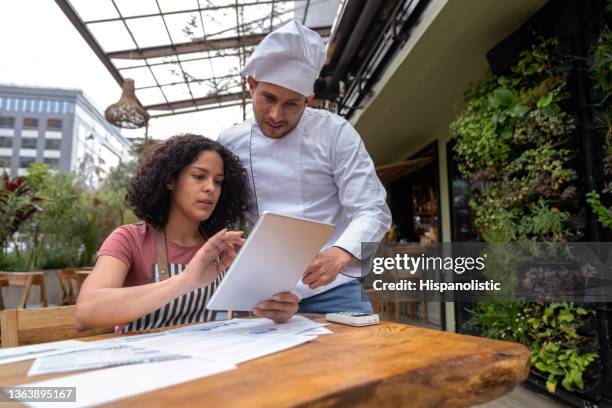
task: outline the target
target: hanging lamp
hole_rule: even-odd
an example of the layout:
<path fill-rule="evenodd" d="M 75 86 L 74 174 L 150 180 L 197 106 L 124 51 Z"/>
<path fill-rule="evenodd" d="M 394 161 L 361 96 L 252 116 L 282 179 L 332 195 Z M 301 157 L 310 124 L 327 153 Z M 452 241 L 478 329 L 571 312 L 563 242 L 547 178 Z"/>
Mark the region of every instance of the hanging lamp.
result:
<path fill-rule="evenodd" d="M 135 93 L 134 80 L 130 79 L 124 79 L 122 94 L 118 102 L 109 106 L 105 111 L 105 118 L 111 123 L 121 128 L 134 129 L 142 127 L 148 123 L 149 115 L 145 109 L 141 105 L 136 98 Z"/>

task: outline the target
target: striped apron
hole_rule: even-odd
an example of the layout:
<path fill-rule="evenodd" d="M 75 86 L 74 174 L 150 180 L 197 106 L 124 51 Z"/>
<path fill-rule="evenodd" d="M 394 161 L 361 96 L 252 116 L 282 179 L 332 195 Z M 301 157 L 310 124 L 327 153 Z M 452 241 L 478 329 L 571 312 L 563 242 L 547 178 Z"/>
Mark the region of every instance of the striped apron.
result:
<path fill-rule="evenodd" d="M 205 306 L 218 286 L 223 277 L 225 272 L 223 272 L 209 285 L 192 291 L 177 298 L 156 310 L 125 325 L 122 331 L 126 332 L 172 326 L 180 324 L 199 323 L 215 320 L 217 312 L 208 310 Z M 151 282 L 159 282 L 179 274 L 187 267 L 183 264 L 168 264 L 164 229 L 157 231 L 156 246 L 157 264 L 152 265 L 152 271 Z"/>

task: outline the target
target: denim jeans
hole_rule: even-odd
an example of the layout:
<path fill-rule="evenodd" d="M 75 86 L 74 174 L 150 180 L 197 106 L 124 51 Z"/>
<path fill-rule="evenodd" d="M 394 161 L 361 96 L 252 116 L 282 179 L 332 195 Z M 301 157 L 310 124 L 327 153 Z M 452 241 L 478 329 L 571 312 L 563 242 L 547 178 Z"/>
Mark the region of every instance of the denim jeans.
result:
<path fill-rule="evenodd" d="M 344 284 L 333 288 L 328 291 L 303 299 L 299 305 L 299 313 L 322 313 L 345 312 L 355 312 L 372 313 L 373 311 L 369 301 L 363 301 L 363 299 L 367 299 L 366 295 L 359 281 L 354 280 Z"/>

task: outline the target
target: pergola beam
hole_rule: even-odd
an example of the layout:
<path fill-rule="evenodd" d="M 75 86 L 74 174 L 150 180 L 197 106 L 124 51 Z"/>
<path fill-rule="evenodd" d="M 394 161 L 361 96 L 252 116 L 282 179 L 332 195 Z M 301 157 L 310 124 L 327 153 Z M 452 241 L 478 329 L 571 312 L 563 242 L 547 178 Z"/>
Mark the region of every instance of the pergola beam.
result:
<path fill-rule="evenodd" d="M 243 96 L 242 92 L 222 94 L 199 98 L 189 99 L 167 103 L 162 103 L 153 105 L 149 105 L 144 107 L 147 110 L 168 110 L 183 109 L 195 106 L 201 106 L 234 101 L 241 100 Z"/>
<path fill-rule="evenodd" d="M 230 107 L 241 106 L 243 102 L 235 102 L 222 105 L 213 105 L 205 107 L 195 107 L 191 109 L 175 111 L 168 113 L 164 113 L 153 115 L 151 115 L 151 119 L 164 117 L 178 115 L 193 113 L 202 112 L 215 109 L 221 109 Z"/>
<path fill-rule="evenodd" d="M 69 20 L 105 66 L 120 86 L 122 86 L 124 81 L 123 77 L 107 56 L 102 48 L 98 43 L 69 2 L 65 0 L 55 0 L 57 4 Z"/>
<path fill-rule="evenodd" d="M 275 2 L 283 2 L 296 1 L 294 0 L 271 0 L 267 1 L 260 1 L 248 3 L 242 3 L 237 5 L 228 5 L 212 6 L 208 7 L 187 9 L 175 11 L 171 11 L 160 13 L 153 13 L 130 16 L 103 19 L 91 20 L 84 22 L 84 24 L 93 24 L 113 22 L 124 20 L 141 19 L 141 18 L 156 17 L 188 13 L 195 13 L 205 11 L 211 11 L 220 10 L 228 8 L 243 7 L 266 5 Z M 307 1 L 305 0 L 297 0 L 300 1 Z"/>
<path fill-rule="evenodd" d="M 113 59 L 139 59 L 163 57 L 168 56 L 226 49 L 233 49 L 248 46 L 256 45 L 268 34 L 254 34 L 245 36 L 233 37 L 219 39 L 205 40 L 181 43 L 174 44 L 174 46 L 168 45 L 144 48 L 137 50 L 126 50 L 107 53 L 108 58 Z M 329 36 L 331 32 L 331 27 L 325 27 L 311 28 L 323 37 Z"/>
<path fill-rule="evenodd" d="M 238 57 L 241 55 L 238 53 L 229 53 L 222 55 L 213 55 L 204 57 L 200 57 L 190 58 L 181 59 L 181 62 L 189 62 L 198 61 L 211 60 L 219 58 L 230 57 Z M 178 58 L 176 62 L 172 60 L 160 62 L 145 64 L 129 66 L 118 68 L 119 71 L 126 70 L 141 68 L 145 68 L 148 66 L 157 66 L 175 64 L 178 62 Z"/>

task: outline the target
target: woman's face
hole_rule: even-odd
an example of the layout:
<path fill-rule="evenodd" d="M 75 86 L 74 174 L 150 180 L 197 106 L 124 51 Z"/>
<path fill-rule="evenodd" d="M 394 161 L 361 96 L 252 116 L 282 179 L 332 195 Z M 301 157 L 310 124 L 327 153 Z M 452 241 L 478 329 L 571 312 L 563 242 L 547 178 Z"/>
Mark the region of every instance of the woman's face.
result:
<path fill-rule="evenodd" d="M 171 191 L 171 197 L 172 206 L 181 211 L 185 216 L 198 222 L 208 219 L 212 214 L 220 197 L 224 176 L 224 167 L 223 158 L 215 151 L 210 150 L 201 152 L 197 158 L 191 163 L 182 169 L 176 181 L 172 183 L 168 186 Z"/>

